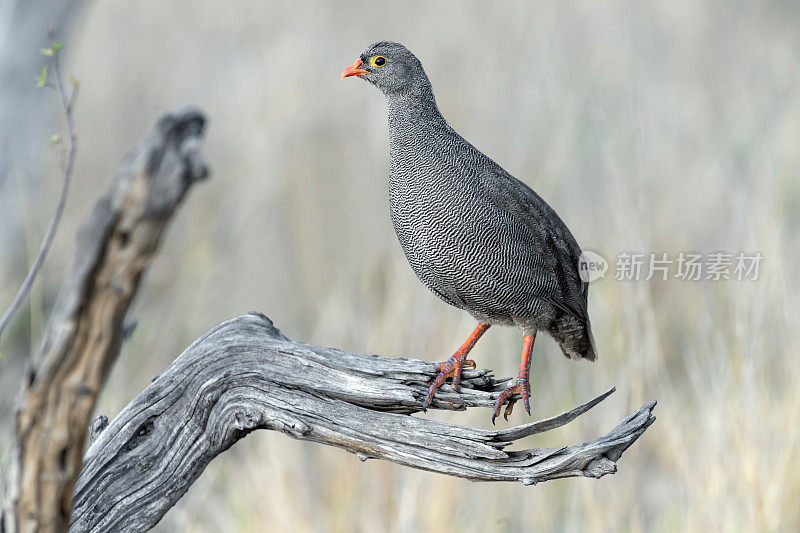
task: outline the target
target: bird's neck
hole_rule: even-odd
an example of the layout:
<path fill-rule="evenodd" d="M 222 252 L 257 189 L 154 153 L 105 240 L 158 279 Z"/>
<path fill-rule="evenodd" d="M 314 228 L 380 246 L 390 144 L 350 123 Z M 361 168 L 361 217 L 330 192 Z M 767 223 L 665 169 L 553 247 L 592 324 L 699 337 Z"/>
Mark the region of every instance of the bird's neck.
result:
<path fill-rule="evenodd" d="M 390 126 L 401 126 L 407 123 L 432 122 L 445 122 L 438 109 L 432 89 L 428 83 L 413 90 L 396 94 L 390 94 L 386 96 Z"/>

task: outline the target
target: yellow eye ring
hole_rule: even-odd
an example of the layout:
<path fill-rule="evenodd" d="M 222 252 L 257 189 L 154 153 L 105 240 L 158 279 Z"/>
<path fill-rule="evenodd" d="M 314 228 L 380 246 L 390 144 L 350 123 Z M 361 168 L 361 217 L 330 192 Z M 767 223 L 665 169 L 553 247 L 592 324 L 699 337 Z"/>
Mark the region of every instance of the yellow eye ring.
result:
<path fill-rule="evenodd" d="M 385 66 L 387 62 L 385 57 L 380 55 L 375 55 L 370 58 L 370 62 L 371 66 L 378 68 Z"/>

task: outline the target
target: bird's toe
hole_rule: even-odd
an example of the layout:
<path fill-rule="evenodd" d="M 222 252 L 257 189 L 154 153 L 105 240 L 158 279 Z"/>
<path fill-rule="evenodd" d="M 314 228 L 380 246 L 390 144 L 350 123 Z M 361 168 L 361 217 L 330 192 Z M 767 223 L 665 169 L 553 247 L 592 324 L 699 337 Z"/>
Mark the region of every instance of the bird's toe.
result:
<path fill-rule="evenodd" d="M 518 382 L 517 384 L 504 390 L 496 399 L 492 419 L 493 425 L 496 419 L 500 414 L 503 405 L 508 403 L 503 413 L 504 418 L 507 422 L 509 416 L 512 414 L 514 406 L 517 401 L 521 397 L 527 413 L 530 415 L 530 388 L 527 382 Z"/>

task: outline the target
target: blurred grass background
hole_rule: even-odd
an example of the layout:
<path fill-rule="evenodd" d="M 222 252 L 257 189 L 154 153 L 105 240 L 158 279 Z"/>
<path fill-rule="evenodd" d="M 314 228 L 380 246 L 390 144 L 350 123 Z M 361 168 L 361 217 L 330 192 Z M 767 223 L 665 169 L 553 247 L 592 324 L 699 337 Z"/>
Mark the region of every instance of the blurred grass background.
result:
<path fill-rule="evenodd" d="M 441 110 L 456 130 L 543 196 L 563 217 L 581 245 L 613 260 L 618 252 L 761 252 L 764 258 L 758 282 L 620 282 L 609 278 L 593 285 L 589 304 L 601 358 L 596 365 L 566 361 L 549 338 L 538 341 L 532 379 L 534 418 L 560 413 L 615 384 L 619 391 L 600 407 L 555 434 L 527 440 L 534 447 L 592 440 L 643 403 L 657 398 L 657 422 L 621 460 L 619 473 L 598 480 L 568 479 L 538 485 L 478 484 L 398 467 L 266 432 L 252 434 L 214 462 L 158 527 L 157 531 L 519 531 L 532 528 L 565 531 L 800 530 L 800 352 L 797 272 L 800 207 L 800 8 L 793 2 L 706 1 L 514 2 L 231 2 L 147 0 L 135 3 L 89 3 L 64 46 L 64 69 L 82 82 L 76 117 L 81 141 L 65 219 L 28 307 L 0 343 L 0 452 L 9 449 L 13 398 L 74 251 L 76 227 L 105 188 L 118 161 L 160 113 L 184 102 L 200 105 L 211 116 L 205 146 L 213 178 L 193 190 L 174 223 L 130 315 L 139 322 L 102 394 L 98 412 L 113 416 L 197 336 L 224 319 L 253 310 L 263 311 L 292 338 L 353 351 L 439 360 L 448 357 L 474 326 L 471 318 L 427 293 L 407 265 L 389 222 L 387 200 L 388 138 L 383 97 L 372 86 L 338 75 L 373 40 L 402 41 L 421 58 L 432 80 Z M 57 156 L 46 135 L 36 155 L 50 171 L 35 177 L 23 164 L 6 168 L 1 182 L 0 303 L 10 302 L 38 247 L 58 195 Z M 513 329 L 492 328 L 473 352 L 478 363 L 505 377 L 517 369 L 521 335 Z M 426 415 L 461 424 L 490 427 L 488 410 Z M 41 90 L 41 107 L 53 106 L 55 93 Z M 32 92 L 39 65 L 30 65 Z M 518 409 L 512 422 L 528 421 Z"/>

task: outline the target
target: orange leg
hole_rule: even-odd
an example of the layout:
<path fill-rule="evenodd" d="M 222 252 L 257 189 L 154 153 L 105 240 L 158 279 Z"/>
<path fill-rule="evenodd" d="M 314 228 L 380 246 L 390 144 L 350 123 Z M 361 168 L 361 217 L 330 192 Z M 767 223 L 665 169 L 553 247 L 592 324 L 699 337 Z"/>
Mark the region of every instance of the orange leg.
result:
<path fill-rule="evenodd" d="M 496 400 L 492 420 L 494 425 L 496 417 L 500 415 L 500 410 L 503 404 L 508 400 L 508 404 L 504 412 L 504 417 L 506 421 L 513 410 L 514 405 L 518 399 L 517 395 L 522 397 L 528 415 L 530 415 L 530 394 L 529 375 L 532 359 L 533 349 L 536 333 L 532 333 L 524 336 L 523 349 L 518 377 L 515 385 L 503 391 Z"/>
<path fill-rule="evenodd" d="M 427 396 L 423 404 L 423 410 L 429 406 L 438 388 L 445 382 L 448 377 L 452 378 L 452 387 L 457 392 L 459 387 L 463 365 L 473 368 L 477 365 L 473 360 L 466 359 L 467 355 L 477 342 L 480 337 L 489 329 L 490 325 L 483 323 L 479 323 L 467 340 L 462 345 L 447 361 L 437 364 L 436 368 L 439 373 L 435 379 L 430 385 Z"/>

